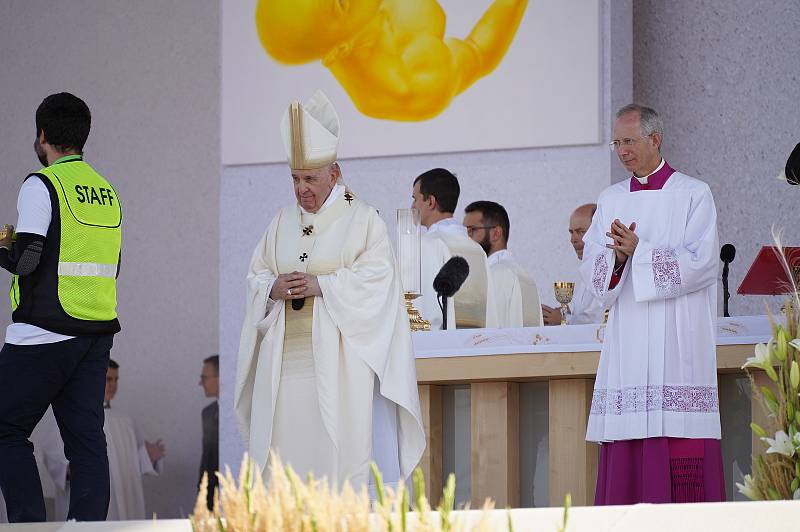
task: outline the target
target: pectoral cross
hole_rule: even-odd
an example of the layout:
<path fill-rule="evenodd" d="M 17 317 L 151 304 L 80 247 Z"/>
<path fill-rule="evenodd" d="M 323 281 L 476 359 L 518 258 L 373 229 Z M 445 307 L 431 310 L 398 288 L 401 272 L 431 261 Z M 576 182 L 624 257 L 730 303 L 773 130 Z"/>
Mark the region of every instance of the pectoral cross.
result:
<path fill-rule="evenodd" d="M 308 258 L 308 254 L 307 253 L 303 253 L 299 258 L 300 261 L 303 262 Z"/>

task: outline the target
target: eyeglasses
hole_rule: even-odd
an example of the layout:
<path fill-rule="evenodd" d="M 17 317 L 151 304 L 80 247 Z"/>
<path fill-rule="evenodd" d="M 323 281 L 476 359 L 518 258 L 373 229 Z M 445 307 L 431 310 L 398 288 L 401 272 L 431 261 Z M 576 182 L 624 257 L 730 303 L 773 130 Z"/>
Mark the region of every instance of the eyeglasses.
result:
<path fill-rule="evenodd" d="M 492 225 L 490 226 L 466 226 L 467 232 L 469 236 L 472 236 L 477 230 L 484 229 L 490 229 L 498 226 L 496 225 Z"/>
<path fill-rule="evenodd" d="M 629 147 L 638 141 L 647 138 L 651 135 L 645 135 L 640 137 L 635 138 L 631 138 L 615 139 L 609 143 L 609 147 L 611 151 L 615 151 L 621 147 Z"/>

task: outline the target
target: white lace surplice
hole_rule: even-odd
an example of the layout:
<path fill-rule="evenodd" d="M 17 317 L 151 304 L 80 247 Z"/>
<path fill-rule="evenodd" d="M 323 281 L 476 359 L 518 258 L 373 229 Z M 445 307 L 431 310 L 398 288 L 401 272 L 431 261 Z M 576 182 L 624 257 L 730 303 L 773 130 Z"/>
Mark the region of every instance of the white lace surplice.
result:
<path fill-rule="evenodd" d="M 580 274 L 588 289 L 610 312 L 596 380 L 587 432 L 587 440 L 600 442 L 654 437 L 721 438 L 717 387 L 715 330 L 718 263 L 718 244 L 715 207 L 709 187 L 701 181 L 676 172 L 669 179 L 663 189 L 630 192 L 628 180 L 612 186 L 602 193 L 590 228 L 585 237 L 586 246 Z M 639 243 L 633 257 L 625 265 L 620 282 L 612 291 L 608 289 L 614 265 L 614 252 L 604 246 L 610 241 L 605 235 L 615 218 L 628 225 L 635 221 Z"/>

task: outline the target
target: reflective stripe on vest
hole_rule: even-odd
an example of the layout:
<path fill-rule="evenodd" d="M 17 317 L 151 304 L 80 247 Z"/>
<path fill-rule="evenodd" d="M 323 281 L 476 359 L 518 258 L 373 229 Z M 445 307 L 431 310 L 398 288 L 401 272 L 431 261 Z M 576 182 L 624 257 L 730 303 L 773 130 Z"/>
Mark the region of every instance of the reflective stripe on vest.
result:
<path fill-rule="evenodd" d="M 94 277 L 115 278 L 117 271 L 117 264 L 111 264 L 87 263 L 73 262 L 58 262 L 58 276 Z"/>

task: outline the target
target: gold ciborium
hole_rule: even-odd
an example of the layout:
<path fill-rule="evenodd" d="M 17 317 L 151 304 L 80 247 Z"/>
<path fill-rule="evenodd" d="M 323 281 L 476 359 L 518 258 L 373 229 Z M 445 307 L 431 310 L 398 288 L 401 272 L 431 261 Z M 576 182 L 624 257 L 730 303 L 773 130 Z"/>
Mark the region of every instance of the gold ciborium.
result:
<path fill-rule="evenodd" d="M 572 300 L 574 292 L 574 282 L 554 282 L 554 291 L 556 300 L 561 304 L 561 325 L 566 325 L 566 318 L 569 311 L 569 304 Z"/>
<path fill-rule="evenodd" d="M 431 327 L 430 322 L 424 319 L 413 305 L 412 301 L 420 295 L 406 292 L 404 293 L 405 299 L 405 306 L 409 317 L 410 327 L 412 331 L 430 331 Z"/>

